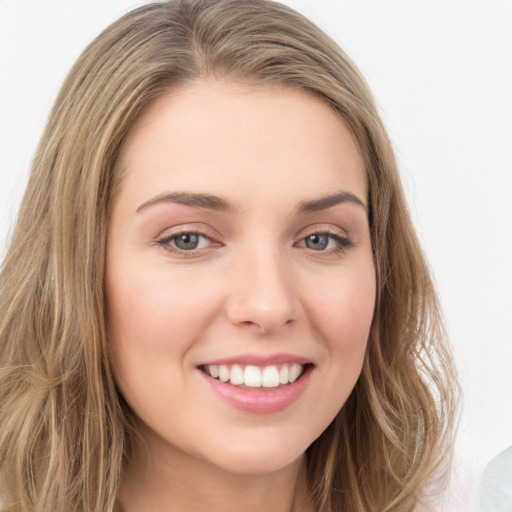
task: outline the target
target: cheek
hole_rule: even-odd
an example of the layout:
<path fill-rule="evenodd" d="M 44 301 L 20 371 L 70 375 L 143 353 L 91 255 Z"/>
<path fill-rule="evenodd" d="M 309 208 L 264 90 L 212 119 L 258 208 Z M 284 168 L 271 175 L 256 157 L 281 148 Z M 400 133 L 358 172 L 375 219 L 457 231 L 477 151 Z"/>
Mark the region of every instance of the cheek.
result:
<path fill-rule="evenodd" d="M 322 287 L 318 287 L 309 304 L 309 316 L 314 330 L 324 346 L 330 382 L 337 389 L 343 388 L 342 395 L 346 398 L 359 377 L 362 367 L 374 311 L 376 287 L 373 265 L 362 268 L 350 269 L 328 282 Z"/>
<path fill-rule="evenodd" d="M 316 292 L 310 295 L 308 307 L 309 326 L 322 354 L 317 369 L 321 392 L 316 395 L 314 404 L 309 413 L 315 419 L 318 436 L 330 423 L 340 411 L 352 392 L 362 370 L 374 309 L 376 288 L 373 266 L 369 264 L 366 268 L 356 269 L 341 268 L 339 275 L 323 282 L 317 282 Z"/>
<path fill-rule="evenodd" d="M 201 282 L 186 273 L 170 272 L 169 268 L 155 265 L 134 266 L 118 257 L 115 266 L 107 267 L 106 291 L 108 308 L 108 324 L 114 374 L 121 391 L 134 411 L 150 423 L 158 421 L 158 415 L 162 414 L 161 394 L 154 390 L 174 389 L 179 397 L 184 391 L 186 383 L 183 377 L 187 368 L 189 351 L 201 338 L 211 320 L 213 305 L 212 288 L 201 286 Z"/>
<path fill-rule="evenodd" d="M 375 285 L 375 278 L 373 272 L 366 270 L 360 270 L 341 276 L 339 280 L 333 279 L 321 292 L 316 295 L 314 303 L 315 316 L 320 329 L 326 334 L 327 338 L 333 341 L 333 349 L 339 346 L 355 344 L 360 344 L 361 340 L 367 340 L 374 312 L 376 290 Z"/>
<path fill-rule="evenodd" d="M 165 351 L 176 347 L 176 340 L 186 343 L 200 333 L 212 318 L 214 310 L 213 287 L 204 287 L 198 279 L 186 272 L 164 272 L 157 268 L 132 269 L 127 265 L 119 266 L 107 274 L 107 295 L 109 326 L 112 341 L 118 346 L 131 343 L 154 350 Z"/>

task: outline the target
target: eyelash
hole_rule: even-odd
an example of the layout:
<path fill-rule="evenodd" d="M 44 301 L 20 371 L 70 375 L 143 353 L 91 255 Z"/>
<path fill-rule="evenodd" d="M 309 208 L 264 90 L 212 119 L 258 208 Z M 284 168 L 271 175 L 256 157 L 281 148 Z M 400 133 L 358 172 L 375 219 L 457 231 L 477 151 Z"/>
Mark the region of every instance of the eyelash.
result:
<path fill-rule="evenodd" d="M 158 240 L 157 239 L 157 244 L 163 247 L 167 252 L 177 254 L 183 257 L 191 257 L 196 256 L 201 249 L 189 250 L 189 251 L 177 248 L 170 245 L 179 237 L 185 235 L 194 235 L 198 237 L 207 239 L 211 241 L 212 237 L 200 231 L 194 230 L 183 230 L 164 237 Z"/>
<path fill-rule="evenodd" d="M 309 237 L 316 236 L 326 236 L 333 240 L 336 244 L 336 247 L 334 249 L 326 250 L 320 250 L 316 251 L 313 249 L 309 249 L 314 253 L 316 252 L 325 254 L 334 255 L 343 254 L 347 252 L 350 248 L 354 247 L 353 241 L 346 235 L 343 236 L 327 229 L 312 232 L 305 236 L 300 239 L 300 242 L 305 242 Z"/>
<path fill-rule="evenodd" d="M 212 241 L 212 237 L 203 232 L 195 230 L 183 230 L 164 237 L 157 240 L 157 244 L 161 246 L 170 253 L 177 254 L 183 257 L 195 257 L 202 249 L 185 250 L 170 245 L 179 237 L 185 235 L 192 235 Z M 335 241 L 336 247 L 327 251 L 310 249 L 310 251 L 320 253 L 333 255 L 342 254 L 355 245 L 351 239 L 347 235 L 343 236 L 327 229 L 312 232 L 307 235 L 302 237 L 298 242 L 305 242 L 308 237 L 317 236 L 326 236 Z"/>

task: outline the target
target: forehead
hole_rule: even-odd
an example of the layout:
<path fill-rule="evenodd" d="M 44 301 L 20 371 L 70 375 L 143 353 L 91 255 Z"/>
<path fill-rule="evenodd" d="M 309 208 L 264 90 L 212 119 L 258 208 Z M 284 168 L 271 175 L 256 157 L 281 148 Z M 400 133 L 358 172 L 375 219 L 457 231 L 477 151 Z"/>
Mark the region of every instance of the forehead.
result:
<path fill-rule="evenodd" d="M 118 162 L 124 176 L 121 189 L 132 188 L 139 196 L 161 193 L 167 190 L 187 190 L 225 195 L 227 185 L 232 188 L 229 192 L 249 197 L 256 197 L 258 192 L 264 192 L 269 196 L 275 193 L 286 190 L 290 196 L 295 192 L 304 195 L 309 189 L 312 195 L 332 193 L 334 187 L 346 189 L 366 198 L 366 180 L 363 160 L 358 147 L 344 121 L 335 111 L 319 99 L 298 89 L 282 86 L 252 86 L 211 80 L 197 82 L 167 93 L 153 102 L 141 115 L 123 143 Z"/>

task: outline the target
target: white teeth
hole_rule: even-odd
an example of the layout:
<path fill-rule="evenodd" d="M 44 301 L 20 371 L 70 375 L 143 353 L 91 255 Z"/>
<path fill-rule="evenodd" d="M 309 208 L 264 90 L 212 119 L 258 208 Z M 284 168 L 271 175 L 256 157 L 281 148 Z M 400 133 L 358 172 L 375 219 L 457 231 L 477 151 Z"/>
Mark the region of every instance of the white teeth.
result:
<path fill-rule="evenodd" d="M 222 382 L 226 382 L 228 381 L 230 376 L 230 372 L 228 366 L 224 365 L 220 365 L 219 368 L 219 380 Z"/>
<path fill-rule="evenodd" d="M 259 368 L 255 366 L 250 365 L 245 368 L 244 375 L 244 384 L 249 387 L 261 387 L 262 381 L 262 376 L 261 372 Z"/>
<path fill-rule="evenodd" d="M 239 385 L 244 383 L 244 373 L 242 369 L 239 365 L 234 365 L 231 367 L 230 378 L 230 383 L 234 385 Z"/>
<path fill-rule="evenodd" d="M 276 366 L 268 366 L 264 368 L 262 375 L 262 383 L 263 387 L 268 387 L 266 388 L 275 387 L 279 386 L 280 381 L 279 377 L 279 373 Z"/>
<path fill-rule="evenodd" d="M 289 382 L 291 383 L 295 381 L 300 376 L 302 368 L 299 364 L 296 363 L 291 366 L 289 373 Z"/>
<path fill-rule="evenodd" d="M 304 366 L 297 363 L 285 364 L 280 367 L 276 365 L 271 365 L 260 368 L 254 365 L 249 365 L 244 368 L 240 364 L 226 365 L 218 365 L 214 364 L 205 366 L 204 371 L 212 377 L 219 380 L 224 383 L 229 382 L 233 385 L 244 385 L 248 387 L 259 388 L 257 387 L 273 388 L 295 382 L 300 377 L 304 370 Z"/>
<path fill-rule="evenodd" d="M 212 377 L 217 378 L 219 377 L 219 366 L 217 365 L 209 365 L 208 367 L 209 373 Z"/>
<path fill-rule="evenodd" d="M 288 380 L 289 376 L 289 370 L 287 365 L 283 365 L 280 370 L 279 375 L 279 382 L 282 384 L 286 384 L 290 381 Z"/>

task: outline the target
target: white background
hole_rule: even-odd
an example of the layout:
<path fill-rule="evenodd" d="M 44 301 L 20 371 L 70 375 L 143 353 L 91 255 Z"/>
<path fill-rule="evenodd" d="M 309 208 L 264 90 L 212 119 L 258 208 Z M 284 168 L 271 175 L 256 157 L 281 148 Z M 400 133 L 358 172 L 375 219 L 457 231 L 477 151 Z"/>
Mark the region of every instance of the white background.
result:
<path fill-rule="evenodd" d="M 479 475 L 489 460 L 512 443 L 512 15 L 512 0 L 423 1 L 419 0 L 290 0 L 284 2 L 304 13 L 335 38 L 361 68 L 375 94 L 395 145 L 414 219 L 438 284 L 464 389 L 464 408 L 458 437 L 455 475 L 450 492 L 453 498 L 449 512 L 473 510 Z M 50 107 L 69 68 L 87 43 L 114 19 L 141 2 L 129 0 L 0 0 L 0 255 L 4 249 L 26 181 L 30 161 Z"/>

